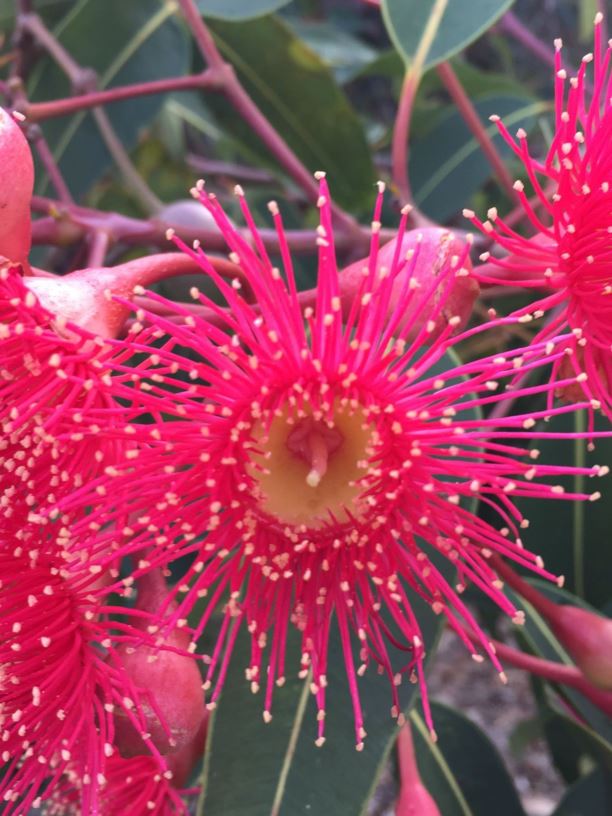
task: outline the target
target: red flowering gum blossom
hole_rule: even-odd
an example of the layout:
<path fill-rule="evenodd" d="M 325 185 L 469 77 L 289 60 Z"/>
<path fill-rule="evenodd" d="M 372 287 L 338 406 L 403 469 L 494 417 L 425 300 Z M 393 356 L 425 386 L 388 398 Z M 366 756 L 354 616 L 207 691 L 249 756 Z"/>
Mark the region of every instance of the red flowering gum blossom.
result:
<path fill-rule="evenodd" d="M 443 331 L 452 317 L 457 317 L 456 330 L 460 330 L 467 322 L 472 312 L 474 302 L 479 292 L 479 285 L 471 275 L 471 262 L 466 250 L 471 242 L 471 235 L 467 241 L 442 228 L 431 227 L 418 230 L 412 230 L 391 240 L 379 250 L 376 263 L 379 274 L 385 269 L 388 273 L 405 259 L 404 273 L 396 276 L 390 293 L 388 306 L 389 314 L 402 310 L 402 298 L 406 303 L 403 319 L 412 326 L 409 338 L 414 338 L 421 329 L 431 307 L 443 299 L 443 306 L 430 331 L 432 340 Z M 369 274 L 369 257 L 352 264 L 340 272 L 339 281 L 344 313 L 348 316 L 353 299 L 358 295 L 364 277 Z M 416 289 L 416 296 L 408 297 Z M 449 268 L 454 270 L 449 277 Z M 406 289 L 406 276 L 409 280 Z M 461 258 L 461 265 L 456 264 Z"/>
<path fill-rule="evenodd" d="M 555 81 L 555 131 L 547 155 L 541 160 L 530 155 L 526 132 L 521 128 L 514 139 L 498 117 L 494 117 L 503 137 L 523 163 L 534 197 L 528 200 L 523 182 L 516 181 L 515 190 L 534 233 L 529 239 L 517 232 L 501 218 L 496 208 L 490 208 L 486 222 L 480 221 L 472 211 L 464 211 L 465 216 L 508 253 L 499 259 L 487 253 L 480 257 L 486 263 L 474 271 L 481 282 L 544 290 L 544 295 L 515 313 L 526 322 L 554 309 L 555 314 L 537 336 L 537 340 L 553 338 L 565 325 L 572 329 L 566 345 L 567 357 L 553 363 L 552 379 L 565 380 L 570 372 L 579 374 L 578 386 L 559 384 L 559 394 L 569 401 L 580 401 L 585 394 L 595 409 L 601 408 L 612 419 L 612 45 L 603 43 L 603 15 L 595 17 L 594 51 L 583 58 L 576 76 L 569 78 L 561 58 L 562 40 L 556 40 Z M 593 70 L 592 84 L 586 79 L 589 65 Z"/>
<path fill-rule="evenodd" d="M 115 339 L 130 310 L 112 299 L 112 293 L 127 294 L 136 285 L 164 276 L 169 270 L 194 269 L 193 261 L 185 256 L 165 254 L 142 259 L 111 269 L 87 269 L 62 277 L 22 277 L 20 266 L 0 262 L 0 448 L 0 505 L 4 515 L 25 514 L 71 490 L 77 489 L 89 478 L 111 466 L 119 454 L 131 448 L 128 417 L 142 413 L 147 397 L 137 373 L 128 363 L 134 352 L 129 342 Z"/>
<path fill-rule="evenodd" d="M 151 740 L 163 755 L 178 751 L 192 743 L 206 718 L 201 676 L 195 659 L 189 655 L 190 638 L 187 632 L 176 629 L 169 634 L 158 637 L 155 647 L 143 646 L 137 647 L 121 646 L 117 649 L 123 668 L 148 704 L 144 704 L 146 724 Z M 163 604 L 169 592 L 160 573 L 151 573 L 139 579 L 137 608 L 155 615 Z M 125 716 L 120 713 L 116 720 L 116 743 L 122 755 L 127 757 L 145 753 L 147 749 L 142 739 Z"/>
<path fill-rule="evenodd" d="M 27 259 L 31 244 L 31 223 L 30 206 L 34 180 L 34 170 L 31 152 L 27 141 L 15 119 L 5 110 L 0 107 L 0 255 L 16 263 L 22 264 L 27 267 Z"/>
<path fill-rule="evenodd" d="M 93 590 L 99 568 L 92 558 L 86 563 L 63 550 L 68 533 L 60 528 L 54 541 L 43 539 L 38 531 L 19 529 L 0 539 L 0 792 L 4 816 L 25 813 L 51 795 L 70 768 L 81 779 L 79 813 L 97 813 L 100 788 L 104 787 L 106 759 L 113 754 L 114 709 L 121 709 L 141 734 L 146 730 L 137 692 L 120 667 L 114 643 L 141 643 L 144 633 L 131 625 L 129 609 L 120 623 L 110 619 L 114 610 L 106 605 L 103 595 Z"/>
<path fill-rule="evenodd" d="M 433 733 L 423 669 L 426 646 L 410 596 L 414 590 L 454 629 L 477 660 L 487 655 L 501 673 L 500 663 L 460 593 L 472 582 L 512 618 L 520 617 L 489 562 L 496 551 L 550 579 L 539 558 L 523 546 L 520 529 L 527 525 L 513 497 L 587 499 L 584 493 L 565 493 L 554 479 L 565 473 L 598 476 L 601 468 L 573 468 L 539 462 L 529 443 L 544 435 L 536 419 L 573 410 L 567 405 L 519 415 L 474 414 L 477 405 L 489 409 L 508 397 L 504 386 L 515 383 L 517 374 L 543 366 L 543 347 L 539 344 L 456 365 L 444 355 L 456 343 L 496 327 L 515 324 L 517 318 L 504 318 L 454 334 L 461 317 L 453 314 L 437 337 L 431 338 L 469 249 L 428 284 L 432 297 L 422 299 L 424 313 L 405 319 L 419 290 L 409 288 L 418 256 L 394 258 L 388 272 L 378 265 L 380 231 L 372 231 L 370 257 L 348 314 L 343 313 L 333 236 L 330 196 L 324 174 L 319 174 L 318 282 L 310 305 L 301 303 L 278 205 L 269 205 L 278 236 L 282 269 L 269 259 L 241 189 L 236 190 L 250 236 L 232 226 L 217 199 L 198 185 L 195 193 L 213 216 L 250 288 L 246 297 L 242 280 L 224 281 L 202 249 L 181 245 L 218 287 L 227 308 L 194 289 L 191 295 L 218 319 L 213 323 L 151 292 L 164 314 L 147 313 L 148 326 L 134 329 L 134 342 L 140 347 L 155 341 L 161 393 L 155 416 L 174 419 L 134 427 L 142 446 L 136 463 L 124 462 L 89 485 L 91 513 L 71 528 L 79 547 L 88 548 L 91 524 L 118 554 L 147 550 L 147 561 L 125 580 L 138 580 L 142 571 L 188 554 L 194 559 L 180 584 L 171 589 L 165 603 L 169 625 L 189 615 L 199 598 L 209 595 L 193 633 L 197 638 L 222 606 L 224 619 L 204 677 L 210 708 L 216 705 L 240 627 L 248 628 L 252 650 L 246 674 L 254 691 L 263 690 L 263 717 L 272 720 L 274 688 L 285 680 L 288 627 L 295 626 L 301 639 L 300 677 L 309 677 L 318 708 L 316 744 L 324 744 L 328 649 L 331 636 L 341 641 L 355 720 L 356 748 L 362 750 L 366 733 L 358 677 L 375 666 L 389 679 L 391 715 L 399 718 L 402 707 L 398 687 L 405 676 L 420 681 L 426 721 Z M 470 511 L 475 496 L 497 513 L 500 529 Z M 549 395 L 554 386 L 544 383 L 527 388 L 515 387 L 513 394 Z M 449 560 L 459 577 L 450 583 L 430 552 Z M 75 512 L 86 497 L 71 495 L 61 502 L 63 512 Z M 403 282 L 394 310 L 388 309 L 398 278 Z M 374 222 L 379 220 L 383 191 L 377 199 Z M 465 634 L 464 625 L 479 633 L 473 640 Z M 408 219 L 402 214 L 398 247 Z M 551 357 L 564 356 L 554 342 Z M 94 501 L 99 490 L 107 497 L 103 503 Z M 120 543 L 114 529 L 128 531 Z M 421 327 L 411 341 L 416 320 Z"/>

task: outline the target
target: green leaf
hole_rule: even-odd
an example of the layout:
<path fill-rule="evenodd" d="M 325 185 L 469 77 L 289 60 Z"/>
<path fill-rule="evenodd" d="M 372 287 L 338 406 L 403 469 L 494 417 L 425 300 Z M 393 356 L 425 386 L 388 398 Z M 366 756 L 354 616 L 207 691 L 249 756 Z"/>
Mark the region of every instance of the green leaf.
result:
<path fill-rule="evenodd" d="M 334 199 L 353 211 L 369 207 L 374 197 L 374 169 L 363 128 L 353 109 L 329 70 L 317 55 L 293 34 L 287 25 L 272 16 L 245 24 L 213 22 L 211 27 L 222 53 L 234 66 L 248 94 L 310 171 L 327 170 Z M 210 99 L 210 107 L 217 115 L 219 123 L 233 136 L 278 172 L 278 165 L 250 128 L 223 99 Z"/>
<path fill-rule="evenodd" d="M 565 587 L 600 609 L 612 601 L 612 530 L 609 498 L 612 493 L 612 475 L 591 480 L 587 477 L 561 478 L 555 480 L 569 492 L 588 492 L 601 491 L 603 499 L 591 503 L 563 501 L 517 502 L 522 511 L 528 516 L 530 524 L 522 537 L 526 547 L 540 554 L 551 572 L 565 576 Z M 594 452 L 588 452 L 586 440 L 563 440 L 547 438 L 544 433 L 535 446 L 541 453 L 541 459 L 550 465 L 573 464 L 590 467 L 595 464 L 607 465 L 612 461 L 612 439 L 596 439 Z M 545 428 L 551 433 L 584 430 L 584 416 L 577 413 L 554 416 Z M 609 430 L 609 421 L 598 415 L 595 419 L 595 430 L 604 431 Z"/>
<path fill-rule="evenodd" d="M 383 17 L 392 42 L 398 51 L 409 64 L 418 54 L 423 60 L 423 68 L 429 68 L 449 58 L 470 44 L 491 26 L 512 5 L 513 0 L 420 0 L 382 0 Z"/>
<path fill-rule="evenodd" d="M 439 741 L 432 743 L 420 713 L 416 708 L 410 714 L 412 725 L 418 766 L 423 783 L 435 800 L 443 816 L 483 816 L 494 813 L 498 816 L 522 816 L 524 812 L 519 798 L 510 776 L 494 746 L 483 731 L 458 711 L 435 702 L 431 708 Z"/>
<path fill-rule="evenodd" d="M 203 16 L 216 18 L 221 20 L 240 21 L 262 16 L 289 4 L 292 0 L 197 0 L 197 6 Z"/>
<path fill-rule="evenodd" d="M 552 816 L 608 816 L 612 810 L 612 793 L 609 782 L 602 771 L 597 770 L 591 773 L 573 785 L 565 794 Z"/>
<path fill-rule="evenodd" d="M 493 172 L 477 141 L 457 111 L 452 109 L 438 119 L 432 129 L 411 142 L 409 157 L 409 174 L 416 202 L 427 215 L 436 220 L 444 221 L 467 205 L 471 195 L 477 191 Z M 487 120 L 491 114 L 499 114 L 510 129 L 521 127 L 528 131 L 534 126 L 537 116 L 549 109 L 548 103 L 536 101 L 527 95 L 500 94 L 482 97 L 475 102 L 476 109 L 502 156 L 511 156 L 511 150 L 499 134 L 496 126 Z"/>
<path fill-rule="evenodd" d="M 339 638 L 336 632 L 330 639 L 327 695 L 326 742 L 321 748 L 315 747 L 316 729 L 316 709 L 307 684 L 291 676 L 282 688 L 275 690 L 272 722 L 265 726 L 262 720 L 262 699 L 250 693 L 243 670 L 249 662 L 250 648 L 245 635 L 239 638 L 212 727 L 206 752 L 202 803 L 198 813 L 202 816 L 290 816 L 343 813 L 363 814 L 397 732 L 397 727 L 390 715 L 391 696 L 388 677 L 380 676 L 372 667 L 359 681 L 360 698 L 363 705 L 367 735 L 363 752 L 356 752 L 352 708 Z M 440 622 L 419 598 L 414 598 L 414 606 L 426 643 L 433 644 Z M 299 667 L 299 635 L 293 631 L 289 633 L 288 667 Z M 405 682 L 398 690 L 404 709 L 412 703 L 417 686 Z"/>
<path fill-rule="evenodd" d="M 316 20 L 305 20 L 298 18 L 285 18 L 293 31 L 309 47 L 332 69 L 338 81 L 342 83 L 349 81 L 361 73 L 363 67 L 370 64 L 378 57 L 378 52 L 370 46 L 332 22 Z"/>
<path fill-rule="evenodd" d="M 102 3 L 91 0 L 82 0 L 73 6 L 54 31 L 60 42 L 81 66 L 92 68 L 98 73 L 98 88 L 142 82 L 186 73 L 190 58 L 190 44 L 187 33 L 174 16 L 173 6 L 160 0 L 106 0 Z M 111 166 L 112 160 L 91 113 L 80 113 L 70 117 L 45 122 L 43 128 L 66 181 L 75 196 L 82 196 Z M 111 104 L 105 107 L 119 139 L 128 152 L 137 144 L 139 136 L 160 110 L 165 97 L 154 95 Z M 30 96 L 34 101 L 71 95 L 67 78 L 50 59 L 44 59 L 35 72 L 29 87 Z"/>

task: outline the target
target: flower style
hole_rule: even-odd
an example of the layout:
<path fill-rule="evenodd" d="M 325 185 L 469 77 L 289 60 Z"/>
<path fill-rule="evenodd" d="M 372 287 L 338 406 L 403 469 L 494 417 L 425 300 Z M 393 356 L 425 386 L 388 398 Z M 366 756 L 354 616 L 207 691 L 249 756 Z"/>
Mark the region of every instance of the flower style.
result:
<path fill-rule="evenodd" d="M 125 617 L 121 621 L 110 619 L 115 609 L 107 602 L 99 567 L 92 561 L 85 562 L 62 549 L 60 539 L 66 540 L 66 530 L 60 530 L 54 545 L 37 530 L 16 529 L 0 539 L 0 690 L 0 799 L 4 804 L 3 814 L 24 813 L 51 795 L 67 769 L 72 768 L 80 780 L 81 813 L 97 813 L 100 790 L 104 787 L 107 759 L 113 754 L 115 708 L 128 718 L 153 755 L 158 755 L 146 732 L 146 721 L 139 691 L 124 671 L 116 646 L 142 643 L 143 631 L 132 624 L 129 609 L 120 610 Z"/>
<path fill-rule="evenodd" d="M 515 313 L 527 319 L 554 310 L 548 325 L 539 332 L 537 340 L 553 336 L 567 324 L 572 331 L 567 348 L 569 361 L 558 360 L 553 367 L 553 377 L 561 377 L 571 369 L 580 373 L 581 388 L 560 388 L 560 394 L 569 399 L 582 399 L 581 389 L 596 409 L 601 408 L 612 418 L 612 103 L 611 46 L 603 47 L 602 14 L 595 18 L 594 53 L 584 57 L 576 76 L 570 79 L 567 93 L 567 71 L 562 67 L 561 40 L 556 40 L 555 105 L 555 134 L 544 161 L 530 155 L 526 133 L 521 129 L 514 140 L 498 117 L 493 117 L 502 135 L 523 163 L 535 196 L 535 202 L 528 200 L 522 181 L 515 182 L 515 189 L 535 234 L 529 238 L 522 237 L 500 218 L 496 209 L 491 209 L 484 224 L 468 209 L 464 214 L 509 254 L 503 258 L 495 258 L 487 252 L 480 258 L 487 263 L 475 271 L 480 282 L 493 282 L 545 290 L 546 294 Z M 593 64 L 593 81 L 591 89 L 586 74 L 588 64 Z M 539 208 L 544 212 L 543 219 L 536 213 Z"/>
<path fill-rule="evenodd" d="M 461 318 L 446 313 L 443 330 L 439 325 L 457 278 L 466 276 L 469 242 L 428 280 L 422 269 L 418 235 L 407 252 L 405 212 L 389 265 L 378 264 L 382 188 L 376 206 L 369 259 L 364 262 L 349 311 L 343 316 L 332 234 L 329 190 L 320 174 L 319 272 L 315 303 L 302 310 L 277 205 L 269 205 L 278 233 L 284 274 L 268 258 L 241 190 L 236 190 L 253 239 L 250 243 L 234 228 L 214 196 L 205 195 L 202 184 L 194 191 L 215 219 L 250 286 L 248 301 L 241 293 L 240 281 L 224 282 L 200 248 L 184 249 L 216 283 L 229 308 L 223 308 L 195 290 L 191 293 L 215 318 L 214 323 L 150 293 L 184 321 L 142 312 L 150 327 L 134 326 L 133 346 L 145 350 L 153 340 L 166 395 L 157 414 L 174 414 L 174 420 L 136 427 L 140 448 L 136 461 L 120 464 L 90 485 L 90 515 L 74 525 L 74 537 L 83 548 L 93 528 L 116 554 L 147 551 L 128 580 L 181 555 L 195 553 L 193 564 L 164 602 L 169 626 L 188 614 L 198 597 L 210 596 L 194 634 L 204 631 L 221 601 L 225 612 L 217 645 L 209 659 L 205 688 L 210 689 L 209 708 L 216 704 L 240 625 L 248 627 L 253 648 L 247 674 L 254 691 L 265 685 L 264 720 L 272 719 L 273 688 L 284 683 L 286 639 L 290 622 L 302 633 L 301 677 L 309 677 L 319 710 L 317 745 L 324 743 L 327 647 L 333 625 L 339 630 L 355 717 L 356 745 L 361 750 L 366 735 L 357 679 L 373 661 L 391 680 L 394 716 L 400 716 L 397 686 L 404 674 L 420 679 L 425 716 L 433 733 L 423 673 L 425 645 L 411 602 L 411 591 L 419 595 L 456 630 L 476 660 L 482 651 L 503 671 L 489 643 L 459 594 L 471 581 L 517 621 L 522 615 L 502 593 L 502 583 L 488 562 L 494 551 L 551 579 L 540 558 L 523 548 L 519 530 L 527 524 L 511 500 L 513 495 L 558 500 L 564 489 L 545 479 L 570 472 L 595 476 L 604 469 L 552 467 L 536 462 L 537 452 L 528 448 L 537 418 L 572 410 L 567 405 L 527 415 L 482 419 L 475 412 L 505 399 L 501 384 L 542 363 L 542 344 L 469 363 L 450 364 L 445 354 L 454 343 L 483 329 L 471 328 L 452 339 Z M 474 496 L 497 511 L 503 526 L 499 531 L 468 509 Z M 444 555 L 458 571 L 457 591 L 430 554 Z M 550 394 L 552 385 L 516 389 L 517 395 Z M 551 358 L 562 358 L 564 337 L 552 340 Z M 463 621 L 479 633 L 475 643 L 464 633 Z M 70 510 L 84 495 L 60 504 Z M 401 645 L 402 664 L 390 644 Z M 567 498 L 585 499 L 586 494 L 566 494 Z M 352 648 L 358 642 L 359 666 Z"/>

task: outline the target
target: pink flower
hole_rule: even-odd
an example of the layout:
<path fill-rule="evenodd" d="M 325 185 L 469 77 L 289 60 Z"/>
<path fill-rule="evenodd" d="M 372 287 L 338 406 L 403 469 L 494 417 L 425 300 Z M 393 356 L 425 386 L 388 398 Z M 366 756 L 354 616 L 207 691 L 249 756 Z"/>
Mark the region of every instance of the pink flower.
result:
<path fill-rule="evenodd" d="M 128 365 L 133 352 L 129 344 L 115 339 L 129 312 L 110 298 L 110 292 L 128 294 L 136 282 L 151 280 L 164 273 L 171 258 L 176 269 L 176 255 L 159 255 L 111 269 L 86 269 L 66 276 L 22 277 L 20 267 L 0 261 L 0 491 L 0 506 L 4 518 L 27 517 L 28 513 L 74 489 L 103 470 L 131 448 L 127 419 L 142 412 L 147 393 L 140 391 L 139 373 Z M 186 257 L 183 268 L 194 267 Z"/>
<path fill-rule="evenodd" d="M 545 294 L 515 314 L 540 316 L 547 311 L 555 310 L 548 324 L 537 336 L 537 340 L 553 337 L 562 327 L 569 326 L 571 333 L 567 346 L 569 360 L 558 359 L 553 367 L 553 378 L 562 377 L 570 371 L 580 372 L 581 388 L 559 388 L 563 397 L 574 400 L 582 399 L 581 390 L 593 404 L 612 416 L 612 176 L 612 107 L 611 46 L 605 48 L 602 36 L 602 16 L 598 14 L 595 21 L 594 52 L 584 57 L 576 76 L 568 80 L 561 59 L 561 40 L 556 41 L 555 108 L 555 134 L 543 161 L 530 154 L 525 132 L 519 129 L 516 141 L 496 117 L 501 133 L 523 163 L 535 196 L 532 201 L 527 198 L 522 182 L 516 181 L 515 188 L 534 232 L 532 237 L 526 238 L 516 232 L 499 217 L 496 209 L 489 210 L 488 221 L 483 223 L 470 211 L 464 211 L 467 217 L 509 254 L 500 260 L 487 253 L 480 258 L 488 263 L 476 271 L 481 282 L 493 282 L 546 290 Z M 587 80 L 586 70 L 591 63 L 593 67 L 592 89 Z"/>
<path fill-rule="evenodd" d="M 426 719 L 433 732 L 423 672 L 426 645 L 409 594 L 417 593 L 456 630 L 477 660 L 482 649 L 501 673 L 499 662 L 459 593 L 472 581 L 515 620 L 522 615 L 506 597 L 489 559 L 494 551 L 551 579 L 540 558 L 522 547 L 519 528 L 527 526 L 511 497 L 561 498 L 562 488 L 547 480 L 565 473 L 598 474 L 601 470 L 540 465 L 527 444 L 541 433 L 533 429 L 538 418 L 572 410 L 568 406 L 517 416 L 483 419 L 472 412 L 504 400 L 504 385 L 542 362 L 543 344 L 468 363 L 441 364 L 461 317 L 444 312 L 457 277 L 465 276 L 468 244 L 429 279 L 413 275 L 419 260 L 419 243 L 402 252 L 405 214 L 389 266 L 378 265 L 379 235 L 377 228 L 348 312 L 343 318 L 326 180 L 320 177 L 319 281 L 313 305 L 302 311 L 278 207 L 269 205 L 279 236 L 283 273 L 268 258 L 240 189 L 236 192 L 253 237 L 250 243 L 236 231 L 214 196 L 195 191 L 218 225 L 250 285 L 249 301 L 241 295 L 240 281 L 224 282 L 202 251 L 184 248 L 213 280 L 228 304 L 226 310 L 195 290 L 192 295 L 216 318 L 212 323 L 150 293 L 184 321 L 141 312 L 151 327 L 136 326 L 132 345 L 145 351 L 155 338 L 160 387 L 167 389 L 156 414 L 172 414 L 174 419 L 134 428 L 141 447 L 136 460 L 119 465 L 60 507 L 71 510 L 84 501 L 92 512 L 71 530 L 83 548 L 92 528 L 113 527 L 98 534 L 120 553 L 148 551 L 129 579 L 187 553 L 196 559 L 163 605 L 170 625 L 188 614 L 198 598 L 208 595 L 208 604 L 195 630 L 202 633 L 223 600 L 224 622 L 205 677 L 213 708 L 220 693 L 238 630 L 246 625 L 253 643 L 247 674 L 254 691 L 264 686 L 264 720 L 272 719 L 273 690 L 285 680 L 285 643 L 290 623 L 302 633 L 301 677 L 309 677 L 319 710 L 317 745 L 324 741 L 328 641 L 332 627 L 339 629 L 354 712 L 357 749 L 362 749 L 366 731 L 359 693 L 359 677 L 374 662 L 390 680 L 394 716 L 400 715 L 396 685 L 405 674 L 420 680 Z M 469 507 L 474 496 L 497 511 L 502 530 L 480 519 Z M 457 568 L 458 581 L 445 578 L 430 556 L 432 549 Z M 550 394 L 551 385 L 517 389 L 517 395 Z M 562 358 L 565 338 L 553 339 L 551 359 Z M 462 622 L 479 631 L 477 643 L 464 634 Z M 405 656 L 399 664 L 391 642 L 399 643 Z M 483 330 L 475 327 L 458 335 L 457 342 Z M 382 200 L 381 190 L 373 222 L 378 222 Z M 359 662 L 354 662 L 353 643 L 359 643 Z"/>
<path fill-rule="evenodd" d="M 99 588 L 99 568 L 92 559 L 87 563 L 61 549 L 67 532 L 60 528 L 56 545 L 44 540 L 38 531 L 21 528 L 0 539 L 0 795 L 4 815 L 27 813 L 31 806 L 50 796 L 68 768 L 72 768 L 81 781 L 81 813 L 95 813 L 105 779 L 107 758 L 113 754 L 115 708 L 122 711 L 141 735 L 147 730 L 137 688 L 125 674 L 116 650 L 117 644 L 142 643 L 143 633 L 130 622 L 130 610 L 123 610 L 127 618 L 113 621 L 110 616 L 114 611 Z M 151 751 L 151 740 L 144 738 Z"/>
<path fill-rule="evenodd" d="M 162 759 L 148 754 L 125 758 L 115 749 L 105 764 L 105 783 L 101 792 L 98 811 L 100 816 L 116 816 L 127 813 L 137 816 L 189 816 L 188 799 L 199 793 L 199 788 L 185 788 L 196 763 L 201 760 L 205 744 L 207 725 L 205 720 L 194 738 L 184 747 Z M 77 770 L 70 767 L 46 804 L 45 813 L 49 816 L 82 816 L 81 803 L 82 780 Z"/>

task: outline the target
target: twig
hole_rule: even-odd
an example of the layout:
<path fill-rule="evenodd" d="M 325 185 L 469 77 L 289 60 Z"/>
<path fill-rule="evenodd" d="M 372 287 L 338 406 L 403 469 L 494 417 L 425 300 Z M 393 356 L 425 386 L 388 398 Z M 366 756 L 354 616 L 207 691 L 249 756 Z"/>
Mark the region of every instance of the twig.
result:
<path fill-rule="evenodd" d="M 102 108 L 95 108 L 93 112 L 100 134 L 108 150 L 121 173 L 127 185 L 148 214 L 152 214 L 160 210 L 163 204 L 146 183 L 132 162 L 127 152 L 117 136 L 106 111 Z"/>
<path fill-rule="evenodd" d="M 612 716 L 612 692 L 603 691 L 592 686 L 576 667 L 561 664 L 528 654 L 499 641 L 490 639 L 492 645 L 498 658 L 502 661 L 552 682 L 565 685 L 574 688 L 590 700 L 595 705 L 607 714 Z M 462 627 L 470 638 L 477 642 L 478 634 L 468 626 Z"/>
<path fill-rule="evenodd" d="M 182 12 L 192 31 L 201 52 L 209 67 L 218 71 L 222 78 L 222 90 L 228 100 L 241 118 L 261 140 L 293 179 L 305 192 L 311 201 L 316 202 L 319 194 L 318 184 L 311 173 L 304 165 L 259 109 L 242 86 L 232 66 L 225 62 L 216 45 L 193 0 L 177 0 Z M 355 242 L 366 245 L 363 233 L 356 220 L 336 204 L 332 202 L 332 210 L 337 222 L 347 233 L 352 234 Z"/>
<path fill-rule="evenodd" d="M 38 126 L 34 126 L 28 129 L 28 136 L 33 142 L 41 162 L 60 200 L 65 203 L 72 203 L 73 199 L 45 138 L 41 130 Z"/>
<path fill-rule="evenodd" d="M 221 84 L 218 72 L 211 69 L 207 69 L 202 72 L 193 76 L 169 78 L 160 80 L 117 87 L 105 90 L 95 91 L 79 96 L 39 103 L 28 103 L 22 111 L 30 121 L 34 122 L 53 117 L 66 115 L 71 113 L 106 104 L 140 96 L 160 94 L 185 90 L 205 89 L 210 90 L 220 90 Z"/>
<path fill-rule="evenodd" d="M 95 83 L 96 75 L 92 69 L 83 67 L 78 64 L 58 40 L 49 30 L 37 14 L 28 13 L 19 15 L 19 23 L 22 29 L 30 34 L 49 54 L 68 77 L 74 90 L 82 90 L 90 88 Z"/>
<path fill-rule="evenodd" d="M 178 236 L 188 243 L 199 240 L 206 249 L 212 251 L 227 251 L 225 239 L 216 228 L 182 227 L 155 217 L 148 220 L 133 218 L 116 213 L 73 205 L 68 205 L 56 200 L 39 196 L 32 196 L 32 209 L 49 217 L 36 220 L 33 224 L 33 243 L 65 246 L 81 240 L 90 230 L 105 229 L 113 241 L 133 245 L 152 245 L 165 248 L 169 245 L 166 236 L 168 228 L 173 228 Z M 289 248 L 296 253 L 314 254 L 318 252 L 316 230 L 287 230 L 285 234 Z M 354 235 L 338 229 L 335 235 L 335 247 L 340 254 L 355 250 Z M 267 251 L 278 252 L 279 246 L 277 230 L 263 228 L 258 231 Z M 383 228 L 380 233 L 382 243 L 396 236 L 396 230 Z M 369 227 L 359 226 L 364 242 L 370 235 Z M 249 230 L 242 230 L 243 236 L 250 241 Z"/>
<path fill-rule="evenodd" d="M 466 93 L 450 63 L 444 62 L 437 66 L 437 72 L 463 119 L 478 142 L 482 150 L 496 174 L 500 183 L 512 200 L 516 198 L 516 193 L 513 187 L 513 180 L 493 141 L 482 122 L 475 107 Z"/>

